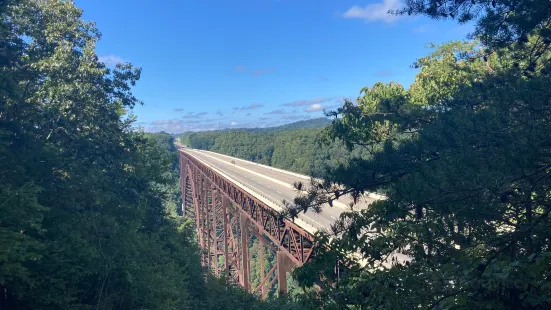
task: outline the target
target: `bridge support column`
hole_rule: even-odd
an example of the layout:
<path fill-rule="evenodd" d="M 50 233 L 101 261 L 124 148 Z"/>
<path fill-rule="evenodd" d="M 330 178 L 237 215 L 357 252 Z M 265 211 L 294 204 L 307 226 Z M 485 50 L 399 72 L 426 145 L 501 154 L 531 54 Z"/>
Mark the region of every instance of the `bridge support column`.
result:
<path fill-rule="evenodd" d="M 287 274 L 292 268 L 294 264 L 288 256 L 283 251 L 277 251 L 277 267 L 278 287 L 278 291 L 280 296 L 286 295 L 288 293 L 287 282 Z"/>
<path fill-rule="evenodd" d="M 210 238 L 209 213 L 207 193 L 208 193 L 207 181 L 202 177 L 199 178 L 200 186 L 200 195 L 199 200 L 201 212 L 201 232 L 202 248 L 207 252 L 203 254 L 203 266 L 210 268 L 211 264 L 210 251 L 211 251 Z"/>
<path fill-rule="evenodd" d="M 209 187 L 206 180 L 203 181 L 204 187 L 203 191 L 204 195 L 204 206 L 205 218 L 204 227 L 206 244 L 207 254 L 207 259 L 206 264 L 210 269 L 212 266 L 212 242 L 211 244 L 212 236 L 212 225 L 211 227 L 212 216 L 211 201 L 209 195 Z"/>
<path fill-rule="evenodd" d="M 264 244 L 262 240 L 262 237 L 258 237 L 258 247 L 260 263 L 260 277 L 261 281 L 263 280 L 265 276 L 264 257 Z M 261 296 L 263 300 L 266 296 L 266 287 L 264 283 L 261 283 Z"/>
<path fill-rule="evenodd" d="M 203 237 L 202 226 L 202 210 L 200 188 L 197 176 L 197 174 L 190 176 L 193 181 L 192 190 L 192 200 L 194 205 L 195 211 L 195 215 L 196 227 L 197 235 L 200 247 L 204 249 Z"/>
<path fill-rule="evenodd" d="M 215 275 L 218 277 L 220 276 L 219 263 L 218 256 L 219 258 L 219 248 L 218 221 L 220 215 L 217 209 L 220 202 L 220 197 L 218 191 L 213 189 L 211 192 L 211 197 L 212 209 L 211 207 L 212 215 L 212 230 L 211 234 L 213 239 L 213 262 L 212 260 Z"/>
<path fill-rule="evenodd" d="M 247 293 L 250 291 L 250 282 L 249 266 L 248 243 L 248 233 L 249 219 L 245 215 L 241 213 L 240 216 L 241 245 L 242 274 L 242 279 L 241 283 Z"/>
<path fill-rule="evenodd" d="M 228 220 L 228 216 L 227 212 L 228 206 L 229 208 L 230 201 L 228 197 L 222 194 L 222 209 L 223 223 L 223 227 L 224 233 L 223 231 L 224 255 L 224 274 L 227 280 L 229 277 L 229 249 L 228 251 L 229 243 L 228 245 L 229 240 L 228 236 L 230 235 L 231 226 Z"/>

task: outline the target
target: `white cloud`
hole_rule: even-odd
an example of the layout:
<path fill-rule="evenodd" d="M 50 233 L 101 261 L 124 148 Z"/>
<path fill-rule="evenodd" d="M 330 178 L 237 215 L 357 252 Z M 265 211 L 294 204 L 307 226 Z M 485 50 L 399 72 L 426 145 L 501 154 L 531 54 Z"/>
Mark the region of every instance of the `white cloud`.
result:
<path fill-rule="evenodd" d="M 110 55 L 106 55 L 108 56 L 99 56 L 98 58 L 99 62 L 105 63 L 108 66 L 114 66 L 119 63 L 125 63 L 126 61 L 120 57 L 118 56 Z"/>
<path fill-rule="evenodd" d="M 184 119 L 192 119 L 199 118 L 208 114 L 208 112 L 198 112 L 200 113 L 193 112 L 189 112 L 185 115 L 181 117 Z"/>
<path fill-rule="evenodd" d="M 311 105 L 304 110 L 306 112 L 315 112 L 324 110 L 325 108 L 324 106 L 318 103 Z"/>
<path fill-rule="evenodd" d="M 391 23 L 402 17 L 395 15 L 387 13 L 391 10 L 398 10 L 402 5 L 401 0 L 383 0 L 382 3 L 375 3 L 369 4 L 365 7 L 357 6 L 352 7 L 342 15 L 345 18 L 354 18 L 363 19 L 367 22 L 383 21 L 387 23 Z"/>
<path fill-rule="evenodd" d="M 221 123 L 217 122 L 223 118 L 218 119 L 194 119 L 190 120 L 184 119 L 175 119 L 157 120 L 150 122 L 138 122 L 134 123 L 135 128 L 137 129 L 141 128 L 147 132 L 159 132 L 163 131 L 169 133 L 180 133 L 190 131 L 207 131 L 231 128 L 237 125 L 244 128 L 250 125 L 249 123 L 225 122 Z"/>
<path fill-rule="evenodd" d="M 265 106 L 262 104 L 251 104 L 251 105 L 239 107 L 234 107 L 233 110 L 251 110 L 259 108 Z"/>
<path fill-rule="evenodd" d="M 203 131 L 214 130 L 219 129 L 219 125 L 214 123 L 192 122 L 185 122 L 180 123 L 174 122 L 165 122 L 161 121 L 156 121 L 151 123 L 150 126 L 145 126 L 144 130 L 147 132 L 159 132 L 163 131 L 169 133 L 179 133 L 189 131 Z"/>
<path fill-rule="evenodd" d="M 155 126 L 170 125 L 178 125 L 183 123 L 186 121 L 180 120 L 157 120 L 152 122 L 151 121 L 151 125 Z"/>
<path fill-rule="evenodd" d="M 325 105 L 317 103 L 313 104 L 309 106 L 304 109 L 304 112 L 316 112 L 320 111 L 333 109 L 335 108 L 342 107 L 343 103 L 342 103 L 335 101 L 336 104 L 325 104 Z M 303 114 L 303 117 L 305 117 L 309 118 L 311 116 L 304 116 Z"/>
<path fill-rule="evenodd" d="M 273 115 L 277 114 L 281 115 L 282 114 L 286 114 L 288 113 L 283 110 L 283 109 L 279 109 L 277 110 L 273 110 L 269 112 L 263 114 L 275 114 Z"/>
<path fill-rule="evenodd" d="M 322 98 L 307 100 L 298 100 L 288 103 L 282 105 L 285 106 L 291 106 L 295 107 L 300 106 L 308 106 L 314 104 L 319 104 L 325 102 L 330 101 L 335 99 L 335 97 L 330 97 L 328 98 Z"/>

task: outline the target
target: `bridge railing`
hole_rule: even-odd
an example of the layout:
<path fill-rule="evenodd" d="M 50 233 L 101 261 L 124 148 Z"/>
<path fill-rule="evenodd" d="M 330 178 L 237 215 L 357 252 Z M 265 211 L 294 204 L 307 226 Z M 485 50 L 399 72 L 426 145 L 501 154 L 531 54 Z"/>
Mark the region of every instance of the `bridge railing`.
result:
<path fill-rule="evenodd" d="M 217 173 L 249 193 L 257 198 L 262 200 L 267 206 L 279 213 L 284 211 L 285 207 L 281 201 L 278 202 L 277 199 L 263 193 L 255 190 L 243 183 L 238 181 L 222 172 L 212 165 L 198 158 L 187 152 L 182 148 L 181 151 L 197 160 Z M 302 214 L 299 214 L 297 218 L 296 218 L 291 221 L 307 232 L 313 235 L 320 229 L 325 229 L 325 227 L 312 224 L 309 221 L 302 218 Z"/>

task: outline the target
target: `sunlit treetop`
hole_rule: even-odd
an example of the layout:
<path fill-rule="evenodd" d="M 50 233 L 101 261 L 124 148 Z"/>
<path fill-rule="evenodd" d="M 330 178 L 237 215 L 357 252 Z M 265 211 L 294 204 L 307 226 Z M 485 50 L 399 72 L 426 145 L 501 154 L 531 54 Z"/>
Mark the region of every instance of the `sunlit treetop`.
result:
<path fill-rule="evenodd" d="M 472 37 L 476 37 L 484 44 L 493 49 L 507 46 L 515 42 L 527 42 L 529 34 L 538 34 L 547 40 L 551 39 L 551 2 L 547 0 L 407 0 L 405 8 L 394 12 L 399 14 L 416 15 L 425 15 L 437 19 L 453 19 L 461 23 L 476 22 L 476 27 Z"/>

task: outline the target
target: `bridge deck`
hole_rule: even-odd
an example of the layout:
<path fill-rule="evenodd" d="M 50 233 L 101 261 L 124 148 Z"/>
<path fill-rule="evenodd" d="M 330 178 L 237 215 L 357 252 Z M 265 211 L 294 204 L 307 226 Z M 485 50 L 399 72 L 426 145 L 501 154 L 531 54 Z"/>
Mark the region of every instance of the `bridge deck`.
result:
<path fill-rule="evenodd" d="M 226 174 L 230 177 L 246 185 L 255 192 L 267 197 L 272 201 L 280 204 L 284 200 L 292 202 L 297 193 L 293 188 L 292 184 L 296 181 L 304 182 L 305 186 L 309 184 L 309 178 L 294 173 L 277 170 L 251 162 L 212 152 L 198 150 L 184 149 L 187 153 L 210 165 L 216 169 Z M 325 206 L 319 215 L 311 211 L 301 215 L 300 218 L 315 227 L 328 229 L 333 222 L 338 218 L 341 213 L 345 211 L 345 204 L 349 202 L 349 198 L 343 197 L 337 205 L 333 207 Z M 365 205 L 372 201 L 368 201 L 363 203 Z"/>

